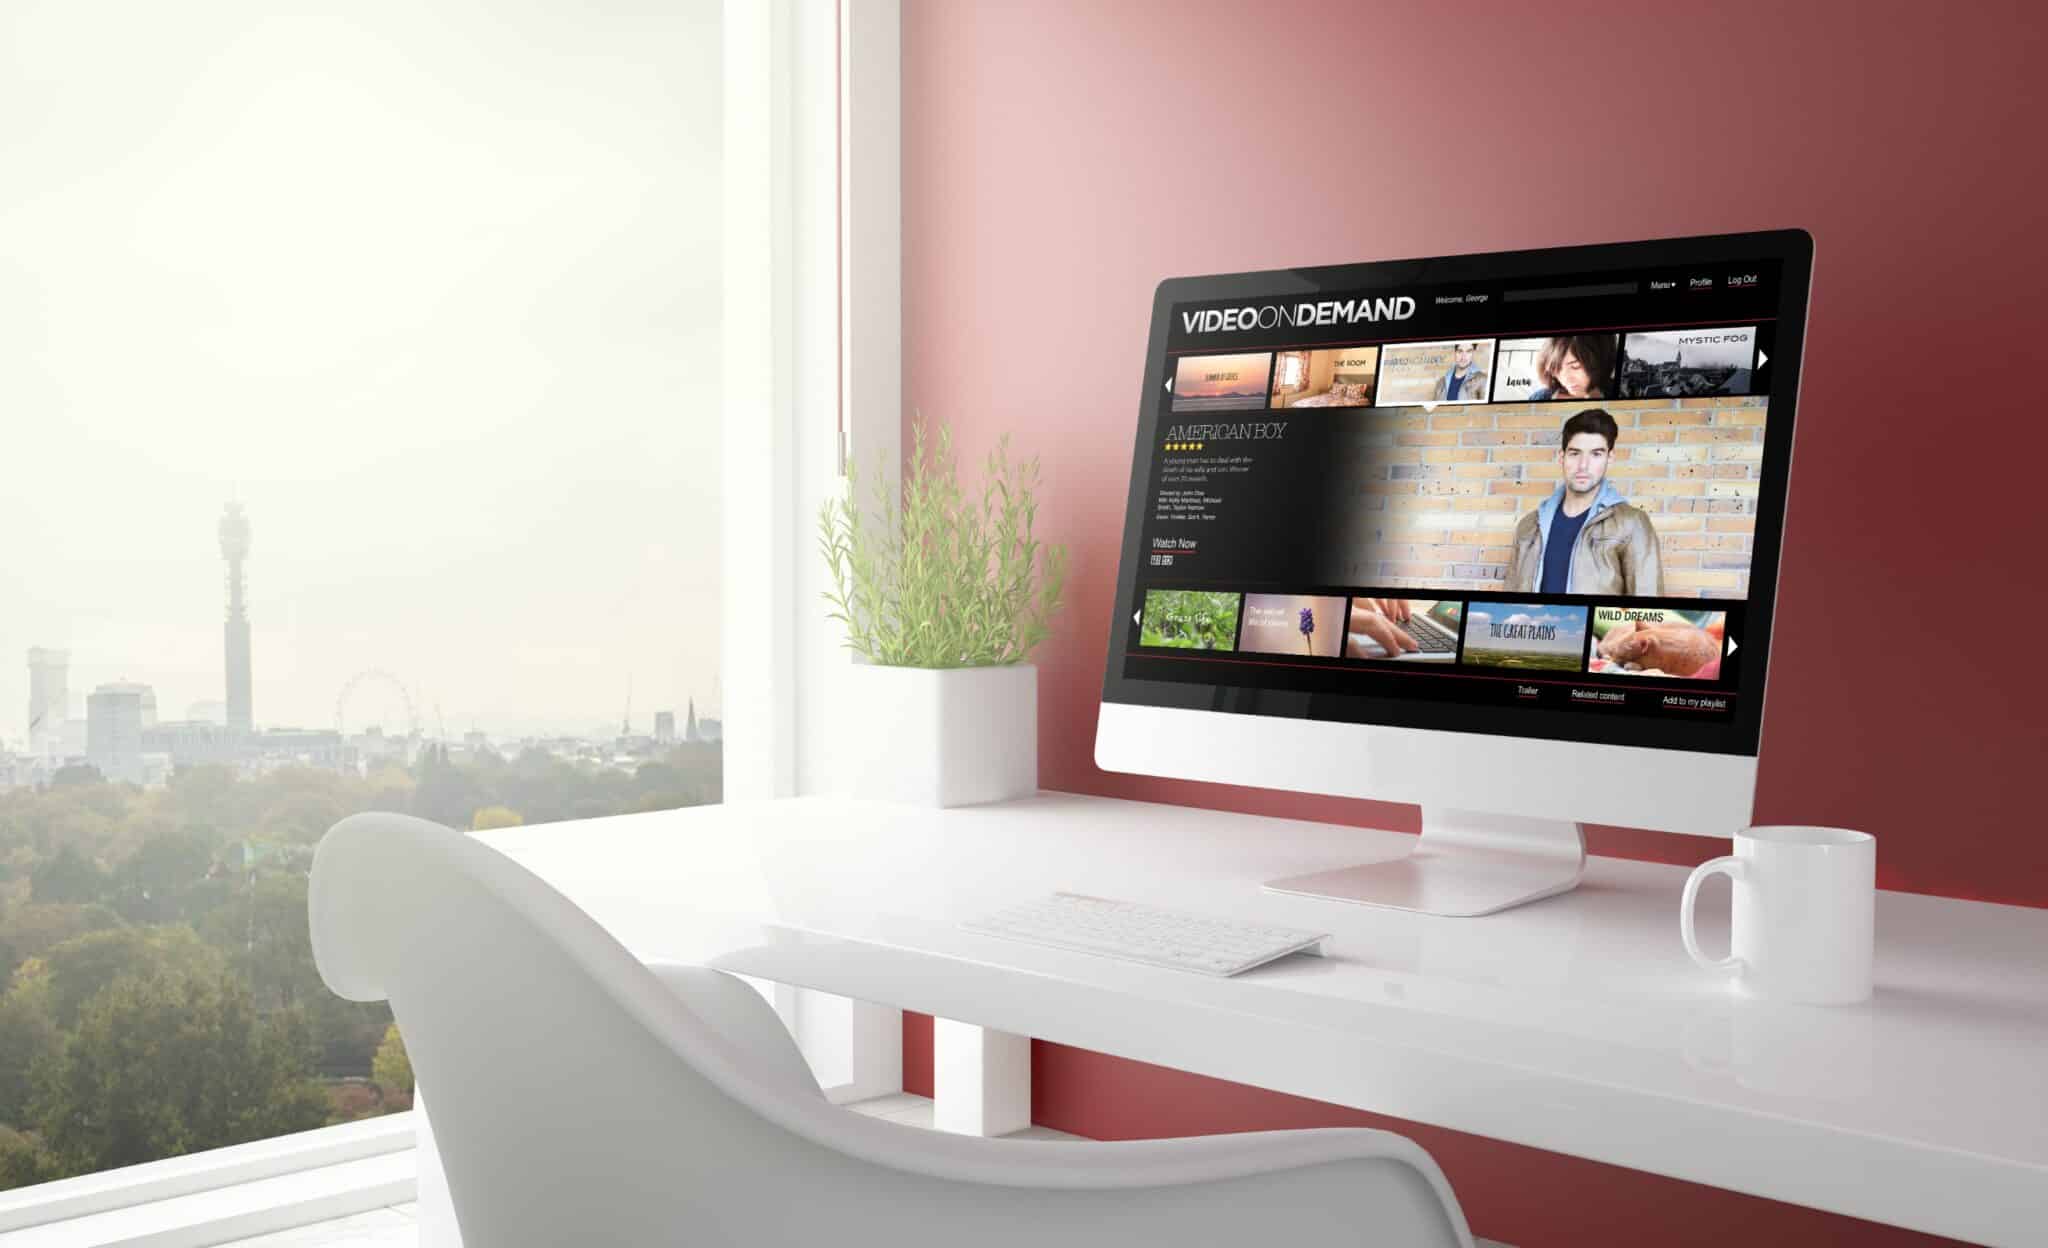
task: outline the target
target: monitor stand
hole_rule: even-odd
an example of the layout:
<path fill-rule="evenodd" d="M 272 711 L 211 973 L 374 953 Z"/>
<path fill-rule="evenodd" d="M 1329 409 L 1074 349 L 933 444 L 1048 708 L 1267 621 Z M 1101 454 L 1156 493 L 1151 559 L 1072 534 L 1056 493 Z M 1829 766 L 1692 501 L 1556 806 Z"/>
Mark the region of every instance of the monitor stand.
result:
<path fill-rule="evenodd" d="M 1398 858 L 1270 881 L 1266 890 L 1445 916 L 1469 917 L 1488 914 L 1571 890 L 1579 881 L 1586 857 L 1582 825 L 1572 822 L 1424 808 L 1421 835 L 1413 849 Z"/>

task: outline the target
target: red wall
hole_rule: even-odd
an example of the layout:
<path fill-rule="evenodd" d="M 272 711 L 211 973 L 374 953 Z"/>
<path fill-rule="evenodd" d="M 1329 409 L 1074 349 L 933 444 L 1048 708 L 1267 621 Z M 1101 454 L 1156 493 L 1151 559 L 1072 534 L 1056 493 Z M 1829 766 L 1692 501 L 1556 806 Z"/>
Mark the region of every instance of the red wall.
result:
<path fill-rule="evenodd" d="M 1848 824 L 1877 834 L 1883 887 L 2048 906 L 2048 833 L 2034 803 L 2047 698 L 2036 639 L 2048 602 L 2040 497 L 2048 493 L 2041 362 L 2048 336 L 2048 252 L 2037 226 L 2043 189 L 2042 95 L 2026 51 L 2048 37 L 2042 5 L 1358 4 L 978 3 L 907 0 L 904 12 L 905 407 L 954 424 L 969 458 L 1002 430 L 1046 464 L 1042 524 L 1073 552 L 1071 604 L 1041 662 L 1041 775 L 1046 787 L 1413 830 L 1414 808 L 1101 774 L 1091 757 L 1152 289 L 1169 275 L 1803 225 L 1818 251 L 1757 819 Z M 1105 1136 L 1295 1123 L 1301 1104 L 1162 1074 L 1135 1082 L 1098 1057 L 1061 1051 L 1041 1068 L 1042 1120 Z M 1542 1156 L 1487 1143 L 1448 1144 L 1422 1129 L 1475 1209 L 1503 1211 L 1478 1229 L 1525 1245 L 1584 1241 L 1601 1201 L 1577 1202 L 1543 1222 L 1486 1156 Z M 1649 1198 L 1630 1206 L 1639 1238 L 1671 1243 L 1763 1203 L 1697 1190 L 1691 1202 Z M 1594 851 L 1690 863 L 1723 851 L 1725 843 L 1599 828 Z M 1609 1191 L 1620 1173 L 1553 1158 L 1541 1164 Z M 1129 1089 L 1172 1086 L 1165 1101 Z"/>

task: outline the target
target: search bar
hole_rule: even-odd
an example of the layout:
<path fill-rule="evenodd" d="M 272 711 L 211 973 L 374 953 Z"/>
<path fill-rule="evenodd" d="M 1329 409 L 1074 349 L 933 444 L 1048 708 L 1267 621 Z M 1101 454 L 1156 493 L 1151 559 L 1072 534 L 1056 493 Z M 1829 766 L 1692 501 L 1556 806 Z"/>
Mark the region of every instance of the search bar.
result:
<path fill-rule="evenodd" d="M 1611 283 L 1545 288 L 1532 288 L 1505 291 L 1503 298 L 1504 302 L 1512 302 L 1623 295 L 1633 295 L 1639 292 L 1639 283 L 1631 281 Z"/>

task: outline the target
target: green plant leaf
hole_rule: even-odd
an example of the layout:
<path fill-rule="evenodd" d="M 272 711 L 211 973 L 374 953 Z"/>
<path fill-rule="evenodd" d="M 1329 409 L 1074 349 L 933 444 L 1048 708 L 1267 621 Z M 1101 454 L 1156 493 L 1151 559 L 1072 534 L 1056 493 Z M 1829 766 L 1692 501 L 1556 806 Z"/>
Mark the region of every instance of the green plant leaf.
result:
<path fill-rule="evenodd" d="M 845 625 L 847 647 L 873 664 L 930 668 L 1006 665 L 1023 662 L 1051 633 L 1051 621 L 1061 608 L 1067 557 L 1063 545 L 1046 546 L 1035 536 L 1040 461 L 1012 462 L 1005 435 L 986 456 L 980 489 L 971 495 L 960 483 L 951 430 L 942 425 L 932 437 L 921 417 L 913 424 L 913 443 L 899 490 L 891 492 L 880 461 L 873 486 L 864 500 L 858 464 L 849 463 L 844 494 L 820 507 L 818 547 L 833 582 L 822 596 L 831 609 L 826 616 Z"/>

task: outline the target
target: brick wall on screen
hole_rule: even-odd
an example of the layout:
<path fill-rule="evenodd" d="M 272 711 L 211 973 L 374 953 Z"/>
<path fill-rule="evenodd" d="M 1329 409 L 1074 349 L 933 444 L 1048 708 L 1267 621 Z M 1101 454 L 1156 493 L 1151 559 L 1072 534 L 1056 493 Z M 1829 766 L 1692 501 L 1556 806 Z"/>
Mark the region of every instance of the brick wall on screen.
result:
<path fill-rule="evenodd" d="M 1355 580 L 1372 587 L 1500 589 L 1517 520 L 1555 490 L 1560 478 L 1556 459 L 1561 423 L 1583 407 L 1569 404 L 1497 404 L 1492 406 L 1382 409 L 1365 416 L 1352 442 L 1355 525 L 1348 558 Z M 1607 478 L 1637 507 L 1648 513 L 1660 536 L 1666 593 L 1675 596 L 1740 597 L 1747 594 L 1767 399 L 1737 398 L 1600 402 L 1620 428 Z"/>

